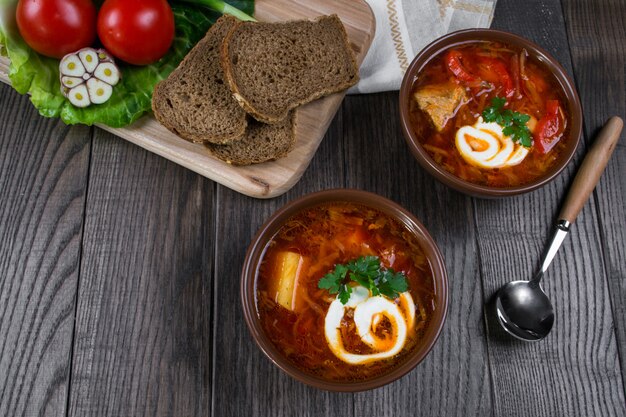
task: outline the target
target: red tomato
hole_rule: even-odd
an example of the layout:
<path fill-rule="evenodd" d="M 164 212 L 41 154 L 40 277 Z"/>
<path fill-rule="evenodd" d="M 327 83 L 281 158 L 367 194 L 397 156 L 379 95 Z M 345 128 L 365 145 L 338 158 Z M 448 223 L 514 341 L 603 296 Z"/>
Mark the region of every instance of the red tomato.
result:
<path fill-rule="evenodd" d="M 137 65 L 144 65 L 152 63 L 161 58 L 169 49 L 174 37 L 174 15 L 166 0 L 106 0 L 99 11 L 97 26 L 98 35 L 105 48 L 116 57 L 126 62 Z"/>
<path fill-rule="evenodd" d="M 560 133 L 562 123 L 559 112 L 559 100 L 548 100 L 546 104 L 546 113 L 538 122 L 535 131 L 534 144 L 541 153 L 547 153 L 557 144 L 560 139 L 559 133 Z"/>
<path fill-rule="evenodd" d="M 489 81 L 499 83 L 502 87 L 507 98 L 508 97 L 512 97 L 515 92 L 513 85 L 513 81 L 504 63 L 499 58 L 483 57 L 479 57 L 479 63 L 482 69 L 482 76 Z"/>
<path fill-rule="evenodd" d="M 61 58 L 65 55 L 93 44 L 96 34 L 96 10 L 91 0 L 19 0 L 16 12 L 17 26 L 22 37 L 31 48 L 44 55 L 55 58 Z"/>
<path fill-rule="evenodd" d="M 463 55 L 460 51 L 452 49 L 453 50 L 448 51 L 445 57 L 445 61 L 448 68 L 454 75 L 458 80 L 468 83 L 474 83 L 480 80 L 475 76 L 468 71 L 463 64 Z"/>

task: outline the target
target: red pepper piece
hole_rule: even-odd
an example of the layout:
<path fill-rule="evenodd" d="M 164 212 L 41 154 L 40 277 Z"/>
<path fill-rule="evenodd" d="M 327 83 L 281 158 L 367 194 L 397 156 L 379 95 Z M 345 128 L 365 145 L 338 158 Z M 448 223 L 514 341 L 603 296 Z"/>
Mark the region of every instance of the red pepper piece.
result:
<path fill-rule="evenodd" d="M 446 64 L 448 68 L 457 79 L 463 82 L 468 83 L 474 83 L 480 80 L 475 76 L 468 71 L 463 64 L 463 55 L 460 51 L 452 49 L 446 53 L 445 60 Z"/>
<path fill-rule="evenodd" d="M 505 64 L 500 59 L 488 57 L 480 57 L 479 63 L 486 72 L 485 77 L 490 81 L 499 83 L 503 87 L 506 97 L 512 97 L 515 92 L 513 81 L 509 73 Z"/>
<path fill-rule="evenodd" d="M 548 100 L 546 103 L 546 113 L 538 122 L 535 130 L 534 139 L 534 146 L 542 153 L 547 153 L 557 144 L 560 139 L 559 133 L 561 129 L 561 120 L 559 112 L 559 100 Z"/>

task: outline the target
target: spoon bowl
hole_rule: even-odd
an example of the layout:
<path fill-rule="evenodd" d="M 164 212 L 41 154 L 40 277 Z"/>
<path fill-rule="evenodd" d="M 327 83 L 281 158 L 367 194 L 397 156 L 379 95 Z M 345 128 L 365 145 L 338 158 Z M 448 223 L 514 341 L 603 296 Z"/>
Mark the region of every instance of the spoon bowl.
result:
<path fill-rule="evenodd" d="M 498 320 L 506 332 L 519 339 L 527 341 L 537 341 L 546 337 L 552 328 L 554 321 L 554 309 L 549 299 L 538 284 L 534 285 L 534 282 L 521 280 L 508 283 L 499 290 L 496 299 L 496 308 Z"/>

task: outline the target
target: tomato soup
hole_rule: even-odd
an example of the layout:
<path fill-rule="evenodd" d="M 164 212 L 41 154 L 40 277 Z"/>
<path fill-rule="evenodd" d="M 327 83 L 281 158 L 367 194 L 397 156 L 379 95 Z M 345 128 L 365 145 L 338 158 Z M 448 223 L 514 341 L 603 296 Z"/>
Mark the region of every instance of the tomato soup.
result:
<path fill-rule="evenodd" d="M 420 71 L 413 86 L 409 104 L 411 125 L 421 144 L 435 162 L 461 179 L 481 185 L 503 188 L 519 186 L 533 181 L 545 174 L 556 162 L 566 146 L 569 134 L 569 113 L 563 90 L 551 72 L 523 49 L 497 42 L 477 41 L 455 46 L 436 55 Z"/>
<path fill-rule="evenodd" d="M 436 307 L 433 272 L 429 262 L 413 234 L 403 225 L 378 210 L 349 202 L 335 202 L 308 208 L 289 219 L 266 246 L 256 281 L 256 308 L 264 331 L 275 347 L 297 367 L 308 373 L 330 381 L 363 381 L 385 374 L 404 362 L 411 352 L 421 345 Z"/>

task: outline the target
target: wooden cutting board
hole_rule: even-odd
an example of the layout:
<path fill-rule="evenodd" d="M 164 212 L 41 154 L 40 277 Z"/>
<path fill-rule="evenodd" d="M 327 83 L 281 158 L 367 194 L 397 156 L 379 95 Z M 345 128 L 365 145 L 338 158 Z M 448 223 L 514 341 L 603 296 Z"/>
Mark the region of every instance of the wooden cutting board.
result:
<path fill-rule="evenodd" d="M 295 147 L 287 156 L 279 160 L 245 167 L 232 166 L 210 156 L 203 145 L 188 142 L 178 137 L 159 124 L 151 115 L 145 116 L 127 128 L 115 128 L 99 125 L 101 128 L 241 193 L 258 198 L 270 198 L 282 194 L 296 184 L 309 164 L 338 108 L 345 94 L 338 93 L 305 105 L 298 109 Z M 330 0 L 313 1 L 307 0 L 256 0 L 255 17 L 261 21 L 277 21 L 306 18 L 335 13 L 340 17 L 346 28 L 358 64 L 361 64 L 369 48 L 375 34 L 375 18 L 370 8 L 364 0 L 346 0 L 342 1 Z M 8 60 L 0 56 L 0 80 L 8 83 Z"/>

